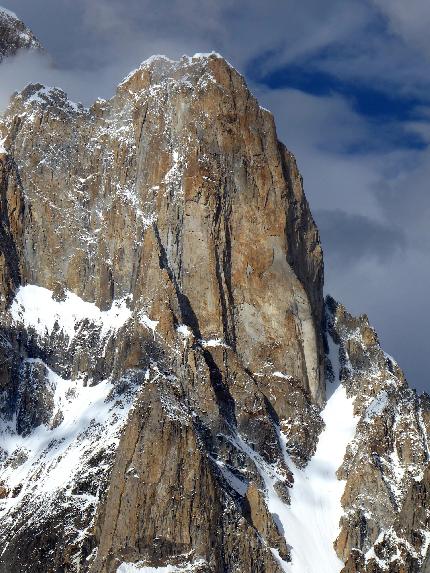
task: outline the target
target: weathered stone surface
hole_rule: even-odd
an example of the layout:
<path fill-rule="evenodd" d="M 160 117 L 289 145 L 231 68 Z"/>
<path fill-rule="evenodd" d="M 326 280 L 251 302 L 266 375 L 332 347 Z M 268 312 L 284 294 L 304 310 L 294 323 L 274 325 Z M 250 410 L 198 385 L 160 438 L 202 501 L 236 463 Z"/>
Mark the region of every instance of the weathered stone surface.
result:
<path fill-rule="evenodd" d="M 249 93 L 242 78 L 219 57 L 174 62 L 158 59 L 146 64 L 121 85 L 111 102 L 97 103 L 90 111 L 71 105 L 62 92 L 31 85 L 14 99 L 6 117 L 10 155 L 1 180 L 6 191 L 4 211 L 10 217 L 3 234 L 13 237 L 4 271 L 10 283 L 27 282 L 53 289 L 60 283 L 103 309 L 110 306 L 113 299 L 132 294 L 134 306 L 139 305 L 170 329 L 177 321 L 188 325 L 198 339 L 221 338 L 236 351 L 245 366 L 255 373 L 264 362 L 299 379 L 320 404 L 323 398 L 322 357 L 319 325 L 322 314 L 322 256 L 317 232 L 304 197 L 295 161 L 277 140 L 272 115 L 261 109 Z M 36 127 L 38 133 L 37 142 L 27 136 Z M 55 222 L 55 232 L 46 232 L 46 225 Z"/>
<path fill-rule="evenodd" d="M 90 424 L 67 449 L 81 448 L 80 471 L 45 500 L 40 479 L 62 464 L 58 457 L 47 468 L 22 474 L 1 534 L 10 541 L 0 560 L 0 571 L 73 571 L 114 572 L 121 562 L 139 562 L 154 565 L 194 563 L 214 573 L 232 571 L 280 572 L 289 555 L 287 543 L 267 507 L 265 471 L 277 475 L 276 493 L 285 504 L 292 478 L 279 442 L 279 428 L 285 429 L 291 459 L 303 466 L 313 453 L 322 423 L 318 413 L 325 396 L 322 332 L 322 252 L 294 158 L 277 139 L 272 115 L 258 106 L 241 76 L 217 55 L 172 61 L 162 58 L 151 59 L 129 76 L 109 102 L 99 101 L 89 110 L 69 102 L 62 91 L 33 84 L 14 97 L 0 127 L 6 151 L 1 158 L 1 234 L 0 287 L 5 365 L 2 371 L 3 417 L 11 422 L 19 414 L 18 441 L 42 427 L 61 436 L 78 392 L 94 392 L 108 382 L 115 388 L 106 398 L 112 416 L 124 386 L 136 401 L 116 449 L 93 445 L 103 442 L 104 423 Z M 48 297 L 46 304 L 59 317 L 44 327 L 46 317 L 31 318 L 27 289 L 17 291 L 20 285 L 38 285 L 33 296 Z M 89 311 L 88 319 L 74 314 L 72 328 L 63 315 L 72 303 Z M 104 326 L 116 309 L 125 317 L 118 326 Z M 9 450 L 3 472 L 15 484 L 8 462 L 14 455 Z M 104 466 L 98 477 L 93 473 L 94 455 Z M 70 385 L 72 394 L 58 397 Z M 23 502 L 34 496 L 26 512 Z M 67 522 L 67 536 L 59 533 Z"/>
<path fill-rule="evenodd" d="M 342 502 L 345 512 L 341 522 L 341 531 L 336 543 L 337 554 L 346 563 L 342 573 L 359 572 L 420 572 L 429 549 L 430 506 L 428 497 L 430 452 L 429 447 L 429 399 L 427 395 L 420 397 L 407 386 L 403 373 L 395 361 L 381 350 L 375 331 L 370 326 L 366 316 L 355 318 L 348 314 L 342 306 L 330 299 L 328 303 L 329 311 L 328 330 L 340 344 L 343 383 L 350 395 L 355 397 L 354 406 L 356 415 L 360 417 L 355 437 L 348 447 L 343 464 L 338 472 L 339 477 L 346 480 Z"/>
<path fill-rule="evenodd" d="M 330 298 L 324 307 L 322 296 L 323 266 L 319 237 L 306 200 L 294 157 L 277 139 L 272 115 L 259 107 L 241 76 L 217 55 L 172 60 L 152 57 L 123 81 L 110 101 L 99 100 L 88 110 L 69 101 L 63 91 L 32 84 L 14 97 L 0 125 L 4 149 L 0 156 L 0 573 L 114 573 L 123 562 L 153 567 L 173 566 L 197 573 L 281 573 L 294 554 L 269 496 L 278 508 L 289 504 L 296 470 L 307 466 L 324 425 L 320 412 L 325 400 L 325 378 L 334 379 L 334 366 L 323 354 L 330 337 L 339 352 L 341 381 L 353 401 L 358 427 L 337 474 L 345 483 L 342 501 L 344 511 L 335 548 L 346 573 L 412 573 L 429 570 L 429 467 L 430 399 L 410 391 L 399 366 L 384 354 L 366 317 L 353 317 Z"/>

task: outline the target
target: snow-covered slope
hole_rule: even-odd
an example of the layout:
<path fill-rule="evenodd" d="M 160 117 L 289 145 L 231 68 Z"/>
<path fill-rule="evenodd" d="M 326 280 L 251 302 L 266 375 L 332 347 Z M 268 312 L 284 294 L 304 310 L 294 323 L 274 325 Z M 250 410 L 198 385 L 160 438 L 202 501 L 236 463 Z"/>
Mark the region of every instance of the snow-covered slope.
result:
<path fill-rule="evenodd" d="M 7 522 L 10 511 L 20 505 L 27 505 L 34 496 L 43 500 L 46 511 L 52 499 L 59 493 L 64 493 L 80 503 L 83 511 L 89 504 L 94 510 L 98 501 L 96 486 L 93 495 L 74 493 L 74 488 L 85 473 L 94 480 L 95 485 L 108 468 L 108 460 L 116 450 L 120 430 L 127 416 L 132 403 L 132 387 L 127 395 L 118 395 L 111 380 L 106 380 L 94 386 L 84 386 L 83 379 L 67 380 L 59 376 L 39 359 L 27 359 L 23 364 L 23 368 L 29 371 L 30 382 L 28 388 L 22 388 L 22 392 L 37 392 L 35 370 L 46 376 L 46 391 L 51 393 L 53 404 L 53 415 L 46 424 L 41 424 L 25 435 L 18 434 L 15 416 L 10 422 L 4 421 L 0 427 L 0 449 L 3 461 L 0 467 L 0 482 L 9 495 L 0 500 L 0 517 Z M 88 465 L 91 458 L 101 454 L 106 457 L 106 461 L 97 467 L 96 474 Z"/>
<path fill-rule="evenodd" d="M 131 316 L 131 312 L 127 306 L 127 299 L 115 300 L 109 310 L 102 311 L 93 303 L 87 302 L 71 292 L 64 292 L 61 300 L 53 299 L 53 292 L 45 288 L 34 285 L 27 285 L 19 288 L 10 309 L 11 316 L 16 323 L 21 323 L 27 329 L 31 328 L 42 338 L 50 335 L 56 329 L 62 331 L 69 342 L 79 333 L 79 329 L 87 321 L 100 328 L 100 338 L 105 339 L 108 334 L 112 334 L 125 325 Z"/>
<path fill-rule="evenodd" d="M 294 485 L 291 491 L 291 504 L 285 511 L 283 522 L 286 538 L 291 546 L 292 562 L 285 569 L 290 573 L 340 573 L 344 564 L 337 556 L 333 545 L 340 531 L 339 525 L 343 510 L 340 502 L 346 482 L 338 479 L 336 473 L 343 461 L 347 446 L 354 436 L 357 420 L 354 418 L 352 400 L 348 398 L 344 387 L 337 381 L 336 388 L 328 400 L 322 414 L 325 426 L 320 436 L 315 454 L 304 469 L 294 467 Z"/>
<path fill-rule="evenodd" d="M 26 527 L 36 531 L 49 515 L 54 523 L 59 513 L 68 512 L 71 519 L 64 523 L 66 538 L 82 544 L 91 534 L 94 517 L 106 484 L 118 445 L 121 429 L 126 421 L 138 391 L 155 373 L 133 369 L 115 375 L 113 371 L 104 379 L 94 380 L 70 369 L 70 363 L 80 342 L 93 339 L 94 359 L 106 352 L 106 345 L 125 328 L 132 314 L 124 301 L 115 301 L 110 309 L 105 311 L 69 292 L 62 293 L 61 300 L 56 299 L 51 291 L 34 285 L 27 285 L 19 288 L 10 307 L 2 318 L 2 325 L 9 324 L 18 329 L 29 339 L 38 357 L 26 356 L 1 335 L 0 344 L 13 360 L 17 353 L 21 353 L 15 393 L 1 392 L 0 441 L 0 515 L 2 522 L 0 537 L 0 561 L 8 549 L 8 537 L 16 535 L 25 521 Z M 55 346 L 59 357 L 63 353 L 63 360 L 58 363 L 52 356 Z M 73 558 L 76 565 L 86 556 L 78 552 Z"/>

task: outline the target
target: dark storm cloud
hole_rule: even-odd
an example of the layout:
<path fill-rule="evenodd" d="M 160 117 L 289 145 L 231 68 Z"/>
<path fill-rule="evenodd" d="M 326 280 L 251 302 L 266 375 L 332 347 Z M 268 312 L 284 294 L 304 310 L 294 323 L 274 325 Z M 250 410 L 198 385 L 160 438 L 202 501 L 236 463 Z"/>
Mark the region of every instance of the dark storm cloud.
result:
<path fill-rule="evenodd" d="M 362 259 L 374 259 L 383 264 L 401 251 L 405 249 L 406 241 L 402 231 L 384 223 L 372 220 L 362 215 L 349 213 L 338 210 L 319 210 L 314 213 L 323 241 L 324 250 L 334 265 L 340 265 L 343 270 L 348 266 L 354 266 Z"/>
<path fill-rule="evenodd" d="M 0 109 L 11 92 L 31 80 L 65 88 L 71 98 L 89 104 L 97 97 L 110 97 L 117 83 L 144 59 L 157 52 L 173 57 L 214 50 L 223 54 L 246 78 L 264 106 L 273 111 L 280 137 L 295 154 L 304 177 L 306 193 L 320 227 L 325 253 L 326 289 L 354 312 L 367 312 L 377 329 L 385 349 L 399 360 L 413 384 L 422 389 L 429 389 L 426 359 L 430 349 L 428 340 L 430 267 L 427 260 L 430 246 L 430 150 L 430 5 L 428 0 L 325 0 L 205 0 L 0 0 L 9 8 L 18 13 L 42 41 L 53 59 L 20 55 L 17 59 L 1 64 Z"/>

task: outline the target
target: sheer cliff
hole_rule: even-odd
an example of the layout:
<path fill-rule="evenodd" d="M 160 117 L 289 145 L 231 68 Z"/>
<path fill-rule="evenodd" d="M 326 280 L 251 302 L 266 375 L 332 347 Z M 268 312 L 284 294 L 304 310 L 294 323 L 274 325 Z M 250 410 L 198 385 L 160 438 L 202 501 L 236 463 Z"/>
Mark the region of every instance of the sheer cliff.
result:
<path fill-rule="evenodd" d="M 323 301 L 323 261 L 318 232 L 308 206 L 294 157 L 278 140 L 272 115 L 258 105 L 241 76 L 222 58 L 213 53 L 174 61 L 161 56 L 149 59 L 123 81 L 110 101 L 97 100 L 90 109 L 70 102 L 60 89 L 31 84 L 15 95 L 0 122 L 0 462 L 0 572 L 196 572 L 315 573 L 400 571 L 429 571 L 429 459 L 430 403 L 409 389 L 397 364 L 383 353 L 365 317 L 354 318 L 331 299 Z"/>

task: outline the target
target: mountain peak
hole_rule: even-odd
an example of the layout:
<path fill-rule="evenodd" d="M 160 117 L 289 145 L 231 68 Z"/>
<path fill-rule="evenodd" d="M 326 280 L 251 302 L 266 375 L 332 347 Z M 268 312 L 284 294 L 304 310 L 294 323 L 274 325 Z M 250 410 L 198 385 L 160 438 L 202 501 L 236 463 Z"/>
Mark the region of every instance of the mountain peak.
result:
<path fill-rule="evenodd" d="M 33 33 L 18 17 L 15 13 L 5 8 L 0 7 L 0 62 L 3 58 L 15 55 L 20 50 L 24 49 L 37 50 L 41 50 L 42 46 L 40 42 Z"/>
<path fill-rule="evenodd" d="M 222 72 L 229 74 L 234 74 L 244 80 L 233 66 L 224 58 L 219 54 L 215 52 L 208 53 L 197 53 L 192 56 L 183 55 L 180 59 L 176 60 L 170 58 L 164 55 L 153 55 L 142 62 L 139 67 L 131 71 L 118 86 L 119 90 L 129 90 L 133 91 L 147 85 L 158 85 L 164 82 L 169 81 L 185 85 L 194 86 L 199 82 L 200 84 L 217 83 Z"/>
<path fill-rule="evenodd" d="M 76 573 L 152 572 L 237 573 L 344 573 L 429 573 L 430 567 L 430 402 L 411 391 L 398 364 L 384 353 L 366 316 L 354 317 L 331 297 L 323 301 L 323 257 L 319 238 L 294 157 L 278 139 L 272 114 L 263 111 L 241 75 L 217 53 L 171 58 L 153 55 L 125 78 L 110 101 L 99 100 L 89 109 L 69 101 L 63 90 L 35 83 L 15 94 L 0 123 L 0 573 L 45 573 L 53 571 Z M 0 21 L 17 39 L 28 37 L 16 15 L 5 13 Z"/>

